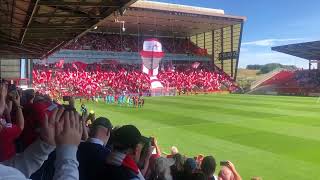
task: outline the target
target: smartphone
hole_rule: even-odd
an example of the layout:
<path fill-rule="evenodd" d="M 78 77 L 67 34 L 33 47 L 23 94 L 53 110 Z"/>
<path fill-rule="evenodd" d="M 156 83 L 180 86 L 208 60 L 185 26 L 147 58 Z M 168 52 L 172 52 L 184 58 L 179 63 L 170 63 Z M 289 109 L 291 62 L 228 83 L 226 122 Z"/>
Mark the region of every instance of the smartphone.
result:
<path fill-rule="evenodd" d="M 58 108 L 58 105 L 54 103 L 53 103 L 46 109 L 51 112 L 52 111 L 57 108 Z"/>
<path fill-rule="evenodd" d="M 228 161 L 220 161 L 220 166 L 228 166 Z"/>
<path fill-rule="evenodd" d="M 71 97 L 69 96 L 63 96 L 63 101 L 70 101 L 71 99 Z"/>
<path fill-rule="evenodd" d="M 9 84 L 8 87 L 8 92 L 12 91 L 16 91 L 17 89 L 16 85 L 14 84 Z"/>
<path fill-rule="evenodd" d="M 149 148 L 151 145 L 151 138 L 149 137 L 150 138 L 143 136 L 142 136 L 140 141 L 142 142 L 140 142 L 143 146 L 143 147 L 141 151 L 140 159 L 138 165 L 139 167 L 143 169 L 144 167 L 145 159 L 147 156 L 149 149 Z"/>
<path fill-rule="evenodd" d="M 76 111 L 76 109 L 70 105 L 63 104 L 62 106 L 63 106 L 65 111 Z"/>

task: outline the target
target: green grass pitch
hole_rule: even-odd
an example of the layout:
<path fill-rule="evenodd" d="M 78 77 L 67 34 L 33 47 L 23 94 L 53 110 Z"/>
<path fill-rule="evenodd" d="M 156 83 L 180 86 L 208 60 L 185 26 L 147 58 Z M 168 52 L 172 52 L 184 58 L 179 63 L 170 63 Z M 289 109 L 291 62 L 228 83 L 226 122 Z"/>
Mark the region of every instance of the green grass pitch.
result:
<path fill-rule="evenodd" d="M 244 180 L 248 180 L 253 176 L 260 176 L 267 180 L 288 180 L 297 179 L 304 180 L 319 179 L 320 171 L 320 103 L 317 103 L 317 98 L 299 97 L 267 96 L 233 95 L 199 95 L 196 96 L 158 97 L 146 98 L 146 105 L 140 109 L 121 107 L 114 105 L 107 105 L 103 103 L 87 103 L 88 109 L 96 111 L 97 117 L 102 116 L 108 117 L 114 125 L 134 124 L 147 136 L 156 136 L 163 151 L 168 152 L 172 145 L 177 146 L 181 153 L 191 156 L 199 154 L 213 155 L 219 164 L 219 160 L 231 160 L 236 166 Z"/>

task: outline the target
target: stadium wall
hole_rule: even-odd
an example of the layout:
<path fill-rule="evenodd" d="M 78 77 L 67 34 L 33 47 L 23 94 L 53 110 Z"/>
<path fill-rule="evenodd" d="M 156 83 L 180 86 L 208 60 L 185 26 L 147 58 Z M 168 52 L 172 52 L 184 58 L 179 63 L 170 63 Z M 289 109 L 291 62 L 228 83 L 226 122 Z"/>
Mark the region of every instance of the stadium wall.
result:
<path fill-rule="evenodd" d="M 231 77 L 235 80 L 236 79 L 239 59 L 241 42 L 242 33 L 243 27 L 243 23 L 238 23 L 240 24 L 233 25 L 219 29 L 214 30 L 195 35 L 190 38 L 192 42 L 201 48 L 207 49 L 208 54 L 212 57 L 212 61 L 217 67 L 221 69 L 225 72 Z"/>
<path fill-rule="evenodd" d="M 118 52 L 106 51 L 84 50 L 60 50 L 60 51 L 54 54 L 44 61 L 41 63 L 53 63 L 62 60 L 67 63 L 75 61 L 81 61 L 87 63 L 104 62 L 102 61 L 114 60 L 118 61 L 120 63 L 137 64 L 141 64 L 142 60 L 141 59 L 141 55 L 137 52 Z M 167 53 L 163 59 L 162 61 L 187 61 L 194 62 L 198 61 L 202 62 L 206 62 L 210 61 L 210 57 L 181 54 L 173 54 Z"/>
<path fill-rule="evenodd" d="M 19 59 L 1 59 L 0 57 L 0 77 L 4 79 L 15 79 L 20 78 L 21 68 L 21 60 Z"/>
<path fill-rule="evenodd" d="M 26 85 L 30 87 L 31 85 L 32 80 L 32 76 L 33 60 L 31 59 L 14 59 L 0 58 L 0 78 L 2 78 L 6 80 L 13 80 L 15 81 L 21 79 L 28 79 L 27 84 Z"/>

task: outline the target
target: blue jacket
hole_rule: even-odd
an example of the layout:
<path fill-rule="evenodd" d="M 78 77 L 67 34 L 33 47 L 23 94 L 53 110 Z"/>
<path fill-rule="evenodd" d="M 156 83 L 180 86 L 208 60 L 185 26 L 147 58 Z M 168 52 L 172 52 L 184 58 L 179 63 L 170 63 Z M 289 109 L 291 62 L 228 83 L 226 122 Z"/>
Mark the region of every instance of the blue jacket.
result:
<path fill-rule="evenodd" d="M 109 154 L 111 150 L 107 148 L 102 145 L 90 142 L 84 142 L 79 145 L 77 154 L 77 158 L 79 162 L 79 166 L 80 180 L 93 180 L 98 178 L 97 175 L 100 170 L 103 166 L 106 160 L 106 158 Z"/>

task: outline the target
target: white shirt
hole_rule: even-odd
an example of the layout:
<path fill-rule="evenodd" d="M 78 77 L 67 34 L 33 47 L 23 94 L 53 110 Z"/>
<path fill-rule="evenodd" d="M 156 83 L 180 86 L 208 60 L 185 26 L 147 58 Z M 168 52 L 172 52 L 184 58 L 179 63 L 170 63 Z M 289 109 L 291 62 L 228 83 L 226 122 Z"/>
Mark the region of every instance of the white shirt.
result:
<path fill-rule="evenodd" d="M 102 146 L 104 146 L 104 142 L 101 140 L 97 138 L 90 138 L 89 137 L 88 142 L 101 145 Z"/>

